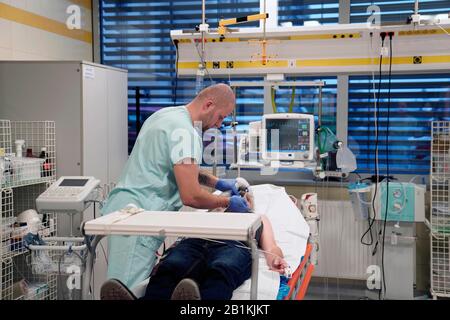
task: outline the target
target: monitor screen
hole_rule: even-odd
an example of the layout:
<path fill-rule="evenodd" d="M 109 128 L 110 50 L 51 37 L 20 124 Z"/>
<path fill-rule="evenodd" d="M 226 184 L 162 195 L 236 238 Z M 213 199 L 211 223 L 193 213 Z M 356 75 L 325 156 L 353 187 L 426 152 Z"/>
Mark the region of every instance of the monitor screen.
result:
<path fill-rule="evenodd" d="M 265 127 L 266 131 L 266 136 L 267 152 L 308 152 L 310 148 L 310 119 L 266 119 Z M 275 138 L 278 133 L 279 139 Z"/>
<path fill-rule="evenodd" d="M 64 179 L 59 185 L 59 186 L 72 187 L 80 187 L 85 186 L 88 181 L 88 179 Z"/>

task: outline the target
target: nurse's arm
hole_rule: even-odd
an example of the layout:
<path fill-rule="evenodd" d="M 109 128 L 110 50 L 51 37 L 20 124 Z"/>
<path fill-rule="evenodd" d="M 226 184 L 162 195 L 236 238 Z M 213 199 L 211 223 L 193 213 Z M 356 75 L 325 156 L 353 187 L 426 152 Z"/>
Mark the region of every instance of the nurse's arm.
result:
<path fill-rule="evenodd" d="M 229 207 L 229 198 L 224 196 L 217 196 L 210 193 L 201 187 L 199 181 L 199 167 L 193 160 L 189 160 L 174 165 L 174 172 L 180 195 L 183 204 L 194 208 L 203 209 L 213 209 L 221 207 Z"/>
<path fill-rule="evenodd" d="M 218 178 L 204 170 L 199 169 L 199 183 L 202 185 L 207 186 L 214 189 L 218 181 Z"/>

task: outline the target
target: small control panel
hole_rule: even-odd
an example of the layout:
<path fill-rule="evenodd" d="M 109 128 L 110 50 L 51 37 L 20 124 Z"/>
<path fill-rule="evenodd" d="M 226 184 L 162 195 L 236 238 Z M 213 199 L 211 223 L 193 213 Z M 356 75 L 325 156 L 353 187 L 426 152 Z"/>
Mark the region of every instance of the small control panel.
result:
<path fill-rule="evenodd" d="M 65 176 L 60 178 L 54 183 L 36 199 L 36 206 L 38 211 L 72 212 L 74 213 L 83 212 L 86 206 L 86 201 L 92 200 L 92 194 L 95 188 L 99 185 L 100 181 L 94 177 L 76 176 Z"/>

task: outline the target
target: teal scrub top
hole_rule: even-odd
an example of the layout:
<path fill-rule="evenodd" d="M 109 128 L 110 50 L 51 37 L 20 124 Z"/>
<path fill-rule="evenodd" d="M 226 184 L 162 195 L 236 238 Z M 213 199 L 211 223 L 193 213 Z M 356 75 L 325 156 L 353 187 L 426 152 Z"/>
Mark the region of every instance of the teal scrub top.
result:
<path fill-rule="evenodd" d="M 194 127 L 189 112 L 185 106 L 178 107 L 167 107 L 156 112 L 145 121 L 143 125 L 117 185 L 110 193 L 107 200 L 102 209 L 102 214 L 107 214 L 121 209 L 130 203 L 149 211 L 177 211 L 182 207 L 182 203 L 174 174 L 174 165 L 183 159 L 190 158 L 201 164 L 202 158 L 202 139 L 200 134 Z M 108 278 L 115 278 L 120 280 L 131 288 L 148 277 L 156 260 L 155 253 L 163 241 L 162 237 L 134 236 L 109 236 Z"/>

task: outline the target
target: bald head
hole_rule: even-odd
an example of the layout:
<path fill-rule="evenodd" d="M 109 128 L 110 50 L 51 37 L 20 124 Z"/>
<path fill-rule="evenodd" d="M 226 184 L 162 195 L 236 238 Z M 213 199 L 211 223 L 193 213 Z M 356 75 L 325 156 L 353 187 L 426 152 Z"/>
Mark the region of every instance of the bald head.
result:
<path fill-rule="evenodd" d="M 193 121 L 201 121 L 202 123 L 203 131 L 212 128 L 220 128 L 224 118 L 228 116 L 233 110 L 235 106 L 235 96 L 233 90 L 227 84 L 215 84 L 203 89 L 187 107 L 192 116 Z"/>
<path fill-rule="evenodd" d="M 234 103 L 235 97 L 233 90 L 226 84 L 221 83 L 219 84 L 215 84 L 203 89 L 197 96 L 194 100 L 201 100 L 202 101 L 206 99 L 213 99 L 216 103 L 221 104 L 225 104 Z"/>

